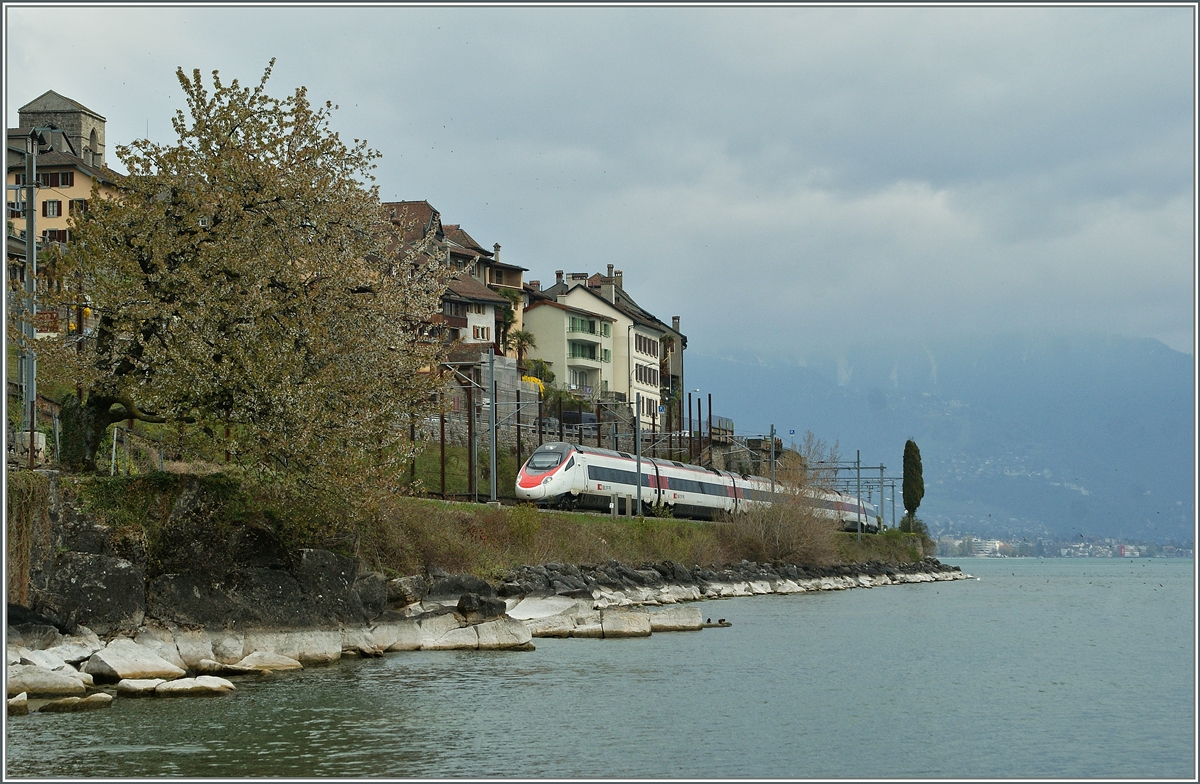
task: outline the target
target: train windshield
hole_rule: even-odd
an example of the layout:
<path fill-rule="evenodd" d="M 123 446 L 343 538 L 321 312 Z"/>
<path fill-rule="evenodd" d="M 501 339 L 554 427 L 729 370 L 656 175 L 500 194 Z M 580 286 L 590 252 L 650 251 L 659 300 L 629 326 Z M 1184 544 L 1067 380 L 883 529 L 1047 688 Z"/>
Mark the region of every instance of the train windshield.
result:
<path fill-rule="evenodd" d="M 560 452 L 544 448 L 535 452 L 529 459 L 526 465 L 526 470 L 531 473 L 538 473 L 546 471 L 560 464 L 564 455 Z"/>

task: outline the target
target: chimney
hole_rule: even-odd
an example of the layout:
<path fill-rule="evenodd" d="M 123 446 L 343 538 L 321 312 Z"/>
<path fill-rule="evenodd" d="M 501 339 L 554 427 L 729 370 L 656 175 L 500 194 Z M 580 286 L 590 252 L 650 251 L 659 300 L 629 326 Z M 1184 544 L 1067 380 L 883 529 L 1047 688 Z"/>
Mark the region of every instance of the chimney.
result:
<path fill-rule="evenodd" d="M 672 328 L 676 333 L 680 333 L 680 316 L 676 315 L 672 317 Z"/>
<path fill-rule="evenodd" d="M 614 271 L 615 285 L 623 289 L 623 271 L 618 269 Z"/>
<path fill-rule="evenodd" d="M 499 262 L 500 258 L 500 254 L 501 246 L 496 242 L 493 247 L 494 248 L 493 261 Z"/>
<path fill-rule="evenodd" d="M 540 291 L 541 287 L 540 280 L 532 280 L 527 283 L 531 289 L 535 291 Z"/>
<path fill-rule="evenodd" d="M 607 277 L 612 278 L 614 270 L 614 265 L 610 263 L 607 266 Z"/>
<path fill-rule="evenodd" d="M 555 270 L 556 280 L 556 284 L 562 284 L 564 277 L 564 270 Z"/>

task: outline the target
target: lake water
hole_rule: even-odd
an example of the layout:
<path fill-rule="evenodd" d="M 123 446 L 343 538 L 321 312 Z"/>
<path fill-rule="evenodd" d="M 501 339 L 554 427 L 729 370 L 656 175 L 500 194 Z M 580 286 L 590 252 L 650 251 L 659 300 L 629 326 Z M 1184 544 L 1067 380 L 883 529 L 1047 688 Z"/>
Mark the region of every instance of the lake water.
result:
<path fill-rule="evenodd" d="M 268 682 L 241 681 L 233 698 L 119 699 L 106 711 L 70 715 L 36 714 L 7 721 L 6 770 L 9 777 L 287 776 L 292 777 L 733 777 L 846 778 L 1019 777 L 1195 778 L 1194 578 L 1191 560 L 966 559 L 956 562 L 980 580 L 705 602 L 703 613 L 732 620 L 733 627 L 626 640 L 540 639 L 534 652 L 411 652 L 311 669 Z"/>

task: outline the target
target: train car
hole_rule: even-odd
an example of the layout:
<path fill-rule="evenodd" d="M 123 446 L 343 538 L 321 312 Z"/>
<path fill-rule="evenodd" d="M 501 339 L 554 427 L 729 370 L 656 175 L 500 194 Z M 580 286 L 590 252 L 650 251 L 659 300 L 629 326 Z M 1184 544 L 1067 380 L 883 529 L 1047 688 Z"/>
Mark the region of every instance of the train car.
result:
<path fill-rule="evenodd" d="M 615 501 L 618 514 L 627 514 L 638 497 L 637 458 L 629 453 L 563 442 L 552 442 L 539 447 L 518 471 L 515 490 L 518 498 L 547 506 L 608 511 Z M 711 520 L 773 501 L 771 480 L 672 461 L 642 457 L 641 496 L 643 507 L 667 507 L 675 517 Z M 859 516 L 863 519 L 863 530 L 876 530 L 874 508 L 842 493 L 819 491 L 808 496 L 820 512 L 829 518 L 840 520 L 846 530 L 857 530 Z M 776 485 L 776 493 L 789 492 L 785 485 Z"/>

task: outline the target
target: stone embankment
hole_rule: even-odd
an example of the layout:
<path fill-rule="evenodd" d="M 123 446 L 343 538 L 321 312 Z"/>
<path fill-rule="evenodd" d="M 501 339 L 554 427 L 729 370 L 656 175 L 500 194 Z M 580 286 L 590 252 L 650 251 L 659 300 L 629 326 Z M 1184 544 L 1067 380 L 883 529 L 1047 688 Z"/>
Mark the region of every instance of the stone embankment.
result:
<path fill-rule="evenodd" d="M 634 568 L 614 561 L 594 566 L 551 564 L 514 569 L 495 585 L 473 576 L 440 573 L 389 579 L 380 572 L 362 571 L 357 561 L 322 549 L 285 553 L 260 531 L 234 531 L 237 547 L 218 562 L 208 560 L 202 539 L 177 541 L 179 560 L 149 559 L 140 547 L 57 498 L 43 530 L 34 533 L 42 545 L 30 558 L 29 608 L 8 606 L 7 686 L 9 715 L 34 711 L 81 711 L 107 707 L 116 698 L 236 694 L 237 679 L 278 677 L 278 673 L 355 656 L 380 656 L 387 652 L 425 650 L 533 650 L 533 637 L 621 638 L 705 628 L 697 600 L 736 596 L 828 590 L 963 578 L 967 575 L 932 558 L 906 565 L 871 564 L 822 568 L 743 563 L 718 570 L 663 562 Z"/>

